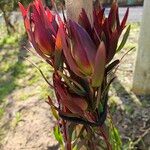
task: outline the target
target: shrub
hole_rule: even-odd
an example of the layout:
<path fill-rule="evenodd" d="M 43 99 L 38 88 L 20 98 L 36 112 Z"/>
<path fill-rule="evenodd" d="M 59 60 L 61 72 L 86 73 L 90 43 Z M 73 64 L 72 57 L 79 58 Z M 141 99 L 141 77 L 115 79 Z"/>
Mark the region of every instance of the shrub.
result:
<path fill-rule="evenodd" d="M 108 95 L 109 87 L 113 80 L 115 71 L 120 61 L 119 59 L 114 60 L 114 55 L 122 49 L 126 42 L 130 29 L 130 25 L 126 30 L 121 43 L 118 44 L 119 37 L 126 26 L 126 22 L 129 10 L 127 9 L 122 21 L 119 20 L 118 7 L 117 3 L 113 3 L 108 17 L 105 16 L 104 10 L 101 6 L 94 8 L 93 15 L 94 20 L 93 25 L 90 22 L 84 9 L 82 11 L 77 22 L 70 20 L 66 21 L 66 19 L 62 20 L 57 13 L 55 14 L 51 12 L 48 8 L 44 8 L 40 0 L 36 0 L 26 8 L 20 3 L 19 4 L 24 20 L 25 27 L 28 34 L 29 39 L 35 50 L 47 63 L 53 67 L 53 85 L 51 85 L 42 72 L 41 72 L 46 81 L 56 93 L 57 104 L 48 96 L 48 103 L 51 107 L 52 112 L 57 121 L 57 123 L 54 129 L 54 134 L 63 149 L 64 148 L 68 150 L 74 149 L 81 149 L 82 146 L 89 150 L 102 148 L 113 149 L 121 149 L 121 142 L 118 131 L 114 126 L 111 120 L 108 109 Z"/>

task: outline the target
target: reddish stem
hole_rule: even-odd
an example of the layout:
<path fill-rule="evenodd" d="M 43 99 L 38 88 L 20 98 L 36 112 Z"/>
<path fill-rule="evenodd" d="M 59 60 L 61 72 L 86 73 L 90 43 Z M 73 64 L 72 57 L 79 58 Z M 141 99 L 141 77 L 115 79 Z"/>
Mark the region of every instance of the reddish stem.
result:
<path fill-rule="evenodd" d="M 72 148 L 71 144 L 71 140 L 70 140 L 68 135 L 69 135 L 67 131 L 68 131 L 67 128 L 66 121 L 62 120 L 63 130 L 64 137 L 66 150 L 71 150 L 72 149 L 71 146 Z"/>
<path fill-rule="evenodd" d="M 112 146 L 110 144 L 108 140 L 108 138 L 103 129 L 103 127 L 99 127 L 101 134 L 103 137 L 107 146 L 107 148 L 108 150 L 112 150 Z"/>

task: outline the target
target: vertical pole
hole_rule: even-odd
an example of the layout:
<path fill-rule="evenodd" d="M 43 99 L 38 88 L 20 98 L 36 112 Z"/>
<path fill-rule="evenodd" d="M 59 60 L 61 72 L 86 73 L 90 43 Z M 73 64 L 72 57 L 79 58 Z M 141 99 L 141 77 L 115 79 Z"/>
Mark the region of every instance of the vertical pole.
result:
<path fill-rule="evenodd" d="M 78 21 L 78 18 L 80 13 L 83 7 L 88 15 L 90 21 L 92 24 L 93 20 L 92 16 L 93 10 L 93 0 L 66 0 L 65 3 L 66 1 L 66 5 L 67 17 L 69 19 L 71 19 L 75 21 Z"/>
<path fill-rule="evenodd" d="M 150 28 L 149 30 L 150 22 L 150 0 L 144 0 L 144 5 L 143 16 L 141 25 L 141 29 L 140 33 L 139 42 L 138 52 L 137 55 L 135 68 L 134 72 L 133 85 L 133 90 L 136 94 L 140 95 L 141 94 L 150 94 Z"/>

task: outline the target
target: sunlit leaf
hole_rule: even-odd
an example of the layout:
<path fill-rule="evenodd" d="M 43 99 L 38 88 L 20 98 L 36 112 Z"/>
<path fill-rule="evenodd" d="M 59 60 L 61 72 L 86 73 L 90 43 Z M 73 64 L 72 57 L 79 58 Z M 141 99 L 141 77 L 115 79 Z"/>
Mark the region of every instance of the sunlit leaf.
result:
<path fill-rule="evenodd" d="M 95 60 L 94 68 L 94 72 L 92 78 L 92 86 L 95 87 L 99 87 L 102 83 L 103 78 L 104 74 L 106 59 L 106 51 L 105 46 L 103 42 L 101 42 L 99 48 L 98 48 Z"/>
<path fill-rule="evenodd" d="M 130 31 L 131 27 L 130 24 L 126 31 L 120 44 L 116 51 L 117 52 L 119 52 L 124 46 L 125 45 L 128 38 Z"/>
<path fill-rule="evenodd" d="M 72 91 L 82 96 L 83 96 L 87 93 L 86 92 L 81 85 L 80 85 L 75 81 L 63 74 L 62 72 L 58 71 L 58 74 L 63 78 L 65 82 L 69 87 Z"/>
<path fill-rule="evenodd" d="M 69 22 L 71 34 L 72 39 L 71 40 L 73 44 L 72 45 L 72 54 L 74 58 L 75 59 L 78 66 L 81 70 L 83 74 L 87 75 L 91 75 L 93 70 L 93 65 L 96 52 L 96 48 L 90 36 L 89 35 L 80 25 L 73 21 L 69 20 Z"/>
<path fill-rule="evenodd" d="M 67 36 L 65 32 L 65 29 L 63 25 L 61 25 L 60 28 L 61 39 L 63 48 L 63 52 L 69 66 L 72 71 L 77 75 L 81 77 L 85 77 L 84 76 L 80 71 L 80 70 L 77 65 L 75 61 L 72 56 L 71 51 L 68 46 L 69 42 L 68 44 Z"/>
<path fill-rule="evenodd" d="M 55 126 L 53 130 L 54 135 L 56 139 L 59 143 L 61 146 L 63 143 L 63 137 L 60 131 L 59 132 L 59 127 L 57 126 Z"/>
<path fill-rule="evenodd" d="M 60 119 L 59 118 L 58 113 L 58 109 L 53 103 L 52 99 L 48 96 L 48 101 L 47 102 L 50 106 L 51 107 L 51 111 L 56 120 Z M 56 110 L 57 110 L 57 111 L 56 112 Z"/>
<path fill-rule="evenodd" d="M 112 63 L 108 65 L 105 71 L 107 73 L 108 73 L 118 65 L 120 61 L 118 59 L 112 62 Z"/>

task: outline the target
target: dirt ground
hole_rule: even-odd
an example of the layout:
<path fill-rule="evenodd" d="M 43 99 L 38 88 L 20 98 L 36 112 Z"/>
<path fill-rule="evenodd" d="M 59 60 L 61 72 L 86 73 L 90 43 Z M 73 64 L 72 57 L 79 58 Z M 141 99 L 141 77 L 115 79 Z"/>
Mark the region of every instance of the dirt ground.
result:
<path fill-rule="evenodd" d="M 137 24 L 133 24 L 135 25 L 132 25 L 130 36 L 128 40 L 128 44 L 125 46 L 124 50 L 115 57 L 120 57 L 128 50 L 132 47 L 135 47 L 135 49 L 127 54 L 122 61 L 118 70 L 116 73 L 116 80 L 113 82 L 112 87 L 110 93 L 110 100 L 109 100 L 114 120 L 114 122 L 118 128 L 122 136 L 123 142 L 126 143 L 126 147 L 123 148 L 127 150 L 129 149 L 138 150 L 150 150 L 150 99 L 150 95 L 145 96 L 135 95 L 132 91 L 132 85 L 134 69 L 135 64 L 135 60 L 138 48 L 137 45 L 138 44 L 139 26 L 137 29 Z"/>
<path fill-rule="evenodd" d="M 10 97 L 9 98 L 10 102 L 8 107 L 6 111 L 7 111 L 7 115 L 4 121 L 3 122 L 3 127 L 5 131 L 5 136 L 3 140 L 3 144 L 1 145 L 1 149 L 4 150 L 19 150 L 23 149 L 28 150 L 53 150 L 57 144 L 53 138 L 52 137 L 52 130 L 54 122 L 49 110 L 49 106 L 44 102 L 38 100 L 38 97 L 33 97 L 24 102 L 17 102 Z M 15 116 L 17 111 L 17 114 L 19 111 L 20 115 L 19 121 L 18 123 Z"/>

